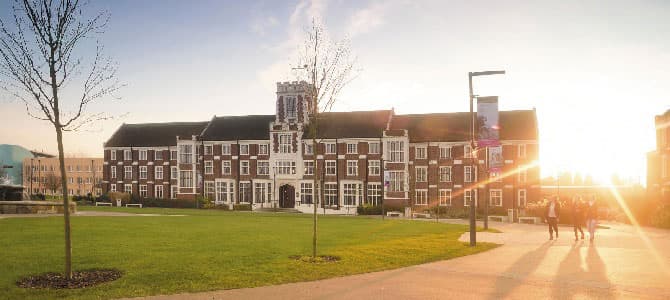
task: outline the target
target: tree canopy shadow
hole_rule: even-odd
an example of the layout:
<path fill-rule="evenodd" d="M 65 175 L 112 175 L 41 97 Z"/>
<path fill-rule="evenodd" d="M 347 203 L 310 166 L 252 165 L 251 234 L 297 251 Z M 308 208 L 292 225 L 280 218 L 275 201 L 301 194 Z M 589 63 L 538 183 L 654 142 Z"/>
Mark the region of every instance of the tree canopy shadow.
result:
<path fill-rule="evenodd" d="M 541 246 L 534 250 L 525 254 L 516 261 L 497 278 L 493 292 L 490 296 L 491 299 L 499 299 L 504 298 L 513 290 L 523 282 L 523 280 L 536 270 L 546 255 L 548 250 L 551 246 L 553 242 L 547 241 L 541 245 Z"/>

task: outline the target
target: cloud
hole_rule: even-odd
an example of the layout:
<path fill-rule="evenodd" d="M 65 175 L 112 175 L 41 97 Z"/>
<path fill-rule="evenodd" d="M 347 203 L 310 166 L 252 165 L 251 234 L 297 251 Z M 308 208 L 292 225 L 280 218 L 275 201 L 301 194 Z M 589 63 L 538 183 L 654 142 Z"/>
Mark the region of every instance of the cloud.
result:
<path fill-rule="evenodd" d="M 252 22 L 251 27 L 252 32 L 260 36 L 265 36 L 268 30 L 273 28 L 279 25 L 279 21 L 273 16 L 268 16 L 266 17 L 261 17 L 257 18 Z"/>
<path fill-rule="evenodd" d="M 350 37 L 353 37 L 370 32 L 375 29 L 383 25 L 385 22 L 384 16 L 389 8 L 388 2 L 384 3 L 378 3 L 376 2 L 353 13 L 348 20 L 347 31 Z"/>

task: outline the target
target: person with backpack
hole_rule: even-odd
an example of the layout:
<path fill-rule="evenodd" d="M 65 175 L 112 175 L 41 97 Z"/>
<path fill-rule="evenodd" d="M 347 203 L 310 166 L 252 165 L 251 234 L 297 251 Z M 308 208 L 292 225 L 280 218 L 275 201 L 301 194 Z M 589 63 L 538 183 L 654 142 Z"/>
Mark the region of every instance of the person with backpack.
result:
<path fill-rule="evenodd" d="M 584 223 L 584 219 L 583 202 L 581 196 L 575 195 L 572 200 L 572 214 L 573 228 L 575 236 L 575 241 L 579 240 L 578 239 L 578 230 L 581 234 L 581 239 L 584 240 L 584 233 L 582 227 Z"/>

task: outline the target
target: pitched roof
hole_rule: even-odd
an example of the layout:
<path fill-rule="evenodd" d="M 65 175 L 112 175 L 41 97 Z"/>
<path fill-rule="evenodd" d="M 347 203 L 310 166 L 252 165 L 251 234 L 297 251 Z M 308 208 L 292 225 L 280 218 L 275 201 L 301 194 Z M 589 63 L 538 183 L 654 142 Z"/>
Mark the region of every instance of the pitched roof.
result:
<path fill-rule="evenodd" d="M 320 113 L 317 128 L 317 138 L 325 138 L 329 139 L 342 138 L 359 138 L 382 137 L 383 131 L 386 127 L 389 117 L 392 112 L 391 110 L 379 110 L 375 111 L 332 112 Z M 313 126 L 314 122 L 311 122 L 304 131 L 303 138 L 309 138 L 310 126 Z"/>
<path fill-rule="evenodd" d="M 105 147 L 146 147 L 167 146 L 176 145 L 176 137 L 190 137 L 193 135 L 199 135 L 209 122 L 173 122 L 171 123 L 155 123 L 133 124 L 123 124 L 112 136 L 105 144 Z"/>
<path fill-rule="evenodd" d="M 395 115 L 392 120 L 391 129 L 407 129 L 409 134 L 410 142 L 442 141 L 447 142 L 466 141 L 470 139 L 470 112 L 458 112 L 456 113 L 416 114 L 400 115 Z M 535 110 L 517 110 L 515 111 L 500 111 L 499 117 L 500 135 L 500 140 L 530 140 L 537 139 L 537 128 Z"/>
<path fill-rule="evenodd" d="M 206 128 L 203 133 L 203 139 L 206 140 L 220 141 L 241 140 L 269 140 L 269 124 L 275 120 L 275 115 L 249 115 L 247 116 L 232 116 L 214 117 Z"/>

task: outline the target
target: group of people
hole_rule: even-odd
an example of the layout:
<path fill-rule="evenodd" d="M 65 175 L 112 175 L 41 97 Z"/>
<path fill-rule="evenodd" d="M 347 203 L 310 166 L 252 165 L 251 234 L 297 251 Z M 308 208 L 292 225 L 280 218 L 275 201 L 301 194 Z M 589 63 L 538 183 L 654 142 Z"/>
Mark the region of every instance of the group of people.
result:
<path fill-rule="evenodd" d="M 589 234 L 590 243 L 594 241 L 598 217 L 598 209 L 595 196 L 591 196 L 587 202 L 584 202 L 581 196 L 577 195 L 572 198 L 571 207 L 570 206 L 571 211 L 573 227 L 576 242 L 580 237 L 578 233 L 581 234 L 582 241 L 585 237 L 582 227 L 586 224 Z M 559 237 L 558 224 L 561 212 L 561 205 L 558 200 L 558 196 L 553 196 L 546 206 L 545 217 L 549 228 L 550 240 L 554 240 L 554 232 L 557 239 Z"/>

